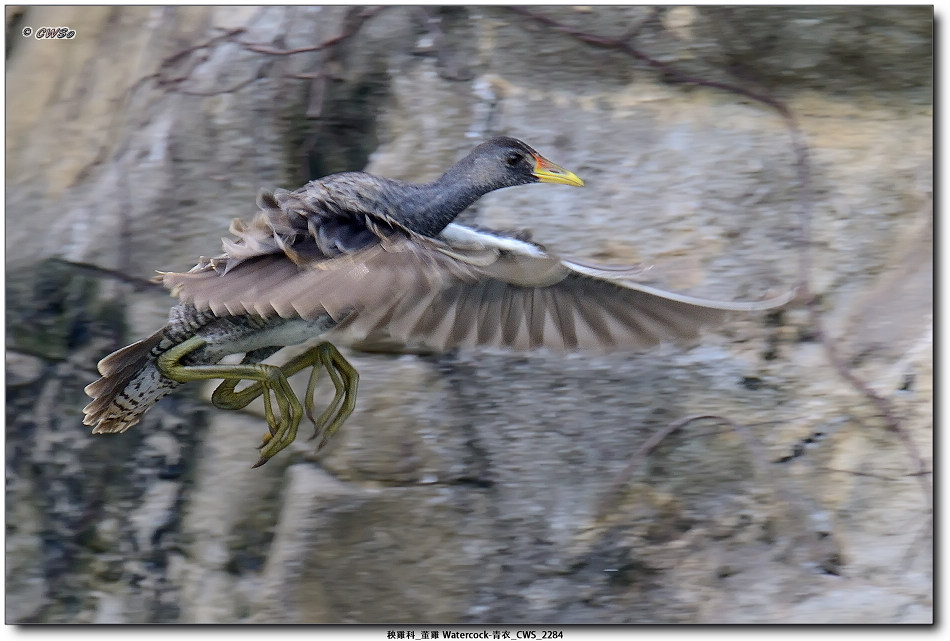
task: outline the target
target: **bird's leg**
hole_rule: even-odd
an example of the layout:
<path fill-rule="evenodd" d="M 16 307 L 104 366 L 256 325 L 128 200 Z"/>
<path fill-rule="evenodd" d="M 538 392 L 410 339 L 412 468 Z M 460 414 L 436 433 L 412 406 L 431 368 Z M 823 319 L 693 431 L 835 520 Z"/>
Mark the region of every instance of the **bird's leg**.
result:
<path fill-rule="evenodd" d="M 318 451 L 323 448 L 354 410 L 359 379 L 358 372 L 331 343 L 322 343 L 313 349 L 319 352 L 319 361 L 325 368 L 335 388 L 334 398 L 316 420 L 308 413 L 315 426 L 315 431 L 310 441 L 322 433 L 323 435 L 317 448 Z M 318 370 L 315 368 L 308 386 L 307 395 L 312 409 L 312 395 Z"/>
<path fill-rule="evenodd" d="M 195 336 L 159 355 L 157 359 L 157 367 L 164 376 L 181 383 L 201 380 L 224 379 L 226 392 L 219 395 L 219 402 L 230 407 L 244 402 L 244 406 L 259 395 L 264 395 L 265 417 L 273 436 L 266 445 L 259 460 L 253 467 L 261 465 L 295 439 L 298 426 L 303 414 L 303 409 L 289 384 L 282 368 L 272 365 L 257 363 L 251 364 L 183 365 L 181 359 L 205 345 L 206 341 L 200 337 Z M 253 380 L 255 384 L 240 392 L 232 391 L 241 380 Z M 279 411 L 279 416 L 275 416 L 270 396 L 272 392 Z M 246 393 L 252 388 L 256 388 L 253 394 Z"/>
<path fill-rule="evenodd" d="M 287 378 L 308 367 L 312 369 L 303 401 L 305 414 L 314 425 L 315 429 L 311 441 L 321 434 L 325 434 L 317 449 L 321 449 L 349 416 L 355 407 L 356 395 L 359 378 L 358 373 L 332 344 L 324 342 L 299 355 L 280 368 Z M 235 389 L 240 380 L 226 380 L 213 392 L 212 401 L 215 406 L 222 409 L 242 409 L 264 391 L 261 383 L 255 383 L 237 392 Z M 327 371 L 335 389 L 334 397 L 319 417 L 314 417 L 315 389 L 323 370 Z M 254 352 L 245 356 L 245 361 L 255 361 L 260 359 L 260 353 Z M 265 448 L 274 434 L 272 429 L 270 433 L 265 435 L 260 448 Z M 264 359 L 274 351 L 264 352 Z"/>
<path fill-rule="evenodd" d="M 212 404 L 219 409 L 232 410 L 241 410 L 262 394 L 263 390 L 261 383 L 255 383 L 243 389 L 239 392 L 235 392 L 236 386 L 244 379 L 229 379 L 221 383 L 214 391 L 211 398 Z M 280 347 L 267 347 L 247 352 L 240 363 L 245 364 L 257 363 L 269 357 L 281 349 Z M 274 429 L 269 426 L 268 441 L 273 435 Z M 268 396 L 264 401 L 266 410 L 270 400 Z"/>
<path fill-rule="evenodd" d="M 313 367 L 304 398 L 304 410 L 307 416 L 314 424 L 315 430 L 311 440 L 323 434 L 317 449 L 321 449 L 351 414 L 355 407 L 357 389 L 359 378 L 358 373 L 333 345 L 325 342 L 295 357 L 280 367 L 255 363 L 274 354 L 278 349 L 266 348 L 248 353 L 240 365 L 221 365 L 215 366 L 220 373 L 221 368 L 244 367 L 261 367 L 278 369 L 284 380 L 308 367 Z M 273 391 L 283 415 L 282 397 L 268 380 L 253 376 L 211 376 L 206 366 L 199 366 L 205 369 L 204 378 L 225 378 L 212 394 L 212 404 L 221 409 L 242 409 L 259 396 L 263 396 L 269 431 L 263 438 L 260 448 L 262 452 L 258 465 L 263 463 L 294 440 L 300 419 L 296 417 L 289 431 L 281 431 L 282 421 L 274 420 L 269 390 Z M 320 372 L 326 369 L 335 388 L 335 396 L 319 417 L 314 418 L 314 395 Z M 172 355 L 167 360 L 178 359 L 201 346 L 196 343 L 191 348 Z M 297 410 L 300 406 L 296 396 L 291 390 L 288 397 L 291 409 Z M 239 391 L 235 389 L 242 380 L 253 380 L 258 381 Z M 278 436 L 287 436 L 283 442 Z M 165 374 L 174 379 L 173 373 Z"/>

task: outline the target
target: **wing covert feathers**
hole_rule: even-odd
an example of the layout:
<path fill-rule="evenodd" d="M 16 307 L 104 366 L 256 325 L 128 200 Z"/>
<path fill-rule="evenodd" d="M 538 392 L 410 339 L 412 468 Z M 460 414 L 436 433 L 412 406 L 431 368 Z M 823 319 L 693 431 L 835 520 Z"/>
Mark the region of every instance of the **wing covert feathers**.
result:
<path fill-rule="evenodd" d="M 201 263 L 189 273 L 164 273 L 163 282 L 186 302 L 219 315 L 251 314 L 268 317 L 315 319 L 327 314 L 340 323 L 328 338 L 346 344 L 399 344 L 411 349 L 439 350 L 479 345 L 529 349 L 544 347 L 561 350 L 588 349 L 645 348 L 662 341 L 695 337 L 702 327 L 722 322 L 730 312 L 763 310 L 784 305 L 793 294 L 766 301 L 733 303 L 707 300 L 659 290 L 635 281 L 642 268 L 603 266 L 556 257 L 534 243 L 452 225 L 450 234 L 433 239 L 398 230 L 357 251 L 300 262 L 298 257 L 316 253 L 303 247 L 293 256 L 274 252 L 242 257 L 239 264 L 228 263 L 227 257 Z"/>

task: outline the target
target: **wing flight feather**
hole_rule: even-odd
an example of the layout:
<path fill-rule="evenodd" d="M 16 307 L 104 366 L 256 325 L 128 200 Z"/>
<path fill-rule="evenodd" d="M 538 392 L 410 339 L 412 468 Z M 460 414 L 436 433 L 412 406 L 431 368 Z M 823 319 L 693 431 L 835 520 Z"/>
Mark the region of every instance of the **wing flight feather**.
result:
<path fill-rule="evenodd" d="M 635 281 L 642 268 L 603 266 L 557 257 L 536 244 L 452 225 L 452 233 L 435 240 L 400 230 L 351 253 L 311 259 L 300 264 L 281 252 L 242 257 L 239 263 L 220 268 L 229 261 L 206 262 L 187 273 L 166 273 L 162 280 L 184 301 L 217 314 L 299 317 L 312 320 L 328 314 L 340 324 L 330 333 L 343 343 L 403 345 L 410 349 L 444 350 L 448 348 L 481 345 L 514 348 L 589 349 L 644 348 L 662 341 L 694 337 L 702 327 L 722 322 L 730 312 L 766 310 L 786 304 L 794 293 L 759 302 L 728 302 L 707 300 L 661 290 Z M 308 252 L 299 250 L 294 257 L 298 260 Z"/>

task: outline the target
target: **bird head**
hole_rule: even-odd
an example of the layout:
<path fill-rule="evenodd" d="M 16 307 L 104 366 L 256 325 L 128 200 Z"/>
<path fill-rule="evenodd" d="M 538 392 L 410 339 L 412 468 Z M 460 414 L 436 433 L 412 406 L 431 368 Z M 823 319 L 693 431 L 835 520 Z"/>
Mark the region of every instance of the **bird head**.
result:
<path fill-rule="evenodd" d="M 493 189 L 539 182 L 583 186 L 583 181 L 573 173 L 546 159 L 524 142 L 510 137 L 495 137 L 476 147 L 467 158 L 471 161 L 470 175 L 477 181 Z"/>

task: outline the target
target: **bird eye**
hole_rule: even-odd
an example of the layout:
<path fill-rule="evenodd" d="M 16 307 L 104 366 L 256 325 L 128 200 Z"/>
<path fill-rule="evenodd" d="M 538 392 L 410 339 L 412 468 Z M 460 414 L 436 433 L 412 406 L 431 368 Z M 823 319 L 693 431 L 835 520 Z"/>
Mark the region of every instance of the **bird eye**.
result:
<path fill-rule="evenodd" d="M 506 157 L 506 162 L 509 167 L 515 167 L 523 161 L 523 156 L 516 152 L 512 152 Z"/>

